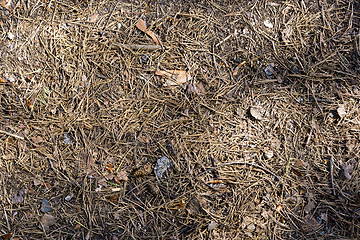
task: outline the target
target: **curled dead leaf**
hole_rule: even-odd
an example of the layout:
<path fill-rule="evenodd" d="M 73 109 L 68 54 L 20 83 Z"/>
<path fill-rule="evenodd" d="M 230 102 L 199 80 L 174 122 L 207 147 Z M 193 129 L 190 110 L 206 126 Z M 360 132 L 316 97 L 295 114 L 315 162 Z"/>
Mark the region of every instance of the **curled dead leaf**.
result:
<path fill-rule="evenodd" d="M 156 45 L 161 45 L 161 42 L 160 41 L 153 31 L 148 30 L 146 26 L 145 21 L 141 19 L 139 19 L 136 25 L 137 28 L 141 31 L 148 35 L 148 36 L 152 38 L 152 39 Z"/>
<path fill-rule="evenodd" d="M 191 75 L 187 72 L 183 70 L 156 70 L 155 75 L 166 77 L 167 77 L 167 79 L 164 85 L 165 86 L 174 86 L 183 84 L 190 80 L 192 78 Z"/>

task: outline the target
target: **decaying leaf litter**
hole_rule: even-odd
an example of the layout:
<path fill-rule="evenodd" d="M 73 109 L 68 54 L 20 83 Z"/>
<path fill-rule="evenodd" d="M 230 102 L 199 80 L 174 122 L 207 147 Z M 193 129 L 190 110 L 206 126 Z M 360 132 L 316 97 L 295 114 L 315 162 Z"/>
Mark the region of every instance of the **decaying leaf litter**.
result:
<path fill-rule="evenodd" d="M 0 70 L 0 158 L 1 180 L 0 236 L 4 239 L 63 239 L 136 239 L 151 238 L 174 239 L 323 239 L 358 238 L 360 225 L 359 154 L 359 53 L 359 3 L 355 1 L 94 1 L 2 1 L 0 24 L 2 29 Z M 159 165 L 159 159 L 168 159 Z"/>

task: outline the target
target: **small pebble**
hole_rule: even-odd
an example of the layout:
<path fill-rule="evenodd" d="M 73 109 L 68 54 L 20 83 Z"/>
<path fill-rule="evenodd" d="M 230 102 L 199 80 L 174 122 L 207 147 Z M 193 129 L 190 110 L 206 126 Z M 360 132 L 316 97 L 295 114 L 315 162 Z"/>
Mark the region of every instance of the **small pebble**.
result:
<path fill-rule="evenodd" d="M 15 35 L 13 33 L 9 32 L 8 32 L 7 36 L 9 40 L 10 40 L 14 39 Z"/>
<path fill-rule="evenodd" d="M 6 80 L 11 83 L 15 82 L 15 78 L 14 77 L 10 77 Z"/>
<path fill-rule="evenodd" d="M 269 28 L 273 28 L 274 27 L 272 23 L 268 20 L 265 20 L 264 23 L 265 26 Z"/>
<path fill-rule="evenodd" d="M 64 142 L 69 145 L 71 142 L 71 141 L 67 133 L 65 133 L 64 136 Z"/>
<path fill-rule="evenodd" d="M 270 64 L 264 69 L 266 70 L 264 70 L 267 76 L 272 76 L 274 72 L 273 66 Z"/>

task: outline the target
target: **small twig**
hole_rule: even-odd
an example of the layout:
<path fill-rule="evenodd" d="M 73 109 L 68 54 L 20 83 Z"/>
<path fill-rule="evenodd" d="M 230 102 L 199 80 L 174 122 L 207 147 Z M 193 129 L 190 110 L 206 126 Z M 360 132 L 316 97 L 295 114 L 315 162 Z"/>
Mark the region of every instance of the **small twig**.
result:
<path fill-rule="evenodd" d="M 3 207 L 3 211 L 4 211 L 5 218 L 7 225 L 8 231 L 11 231 L 11 229 L 8 218 L 5 207 Z"/>
<path fill-rule="evenodd" d="M 333 195 L 336 195 L 334 184 L 333 168 L 333 157 L 331 156 L 329 161 L 330 167 L 331 184 L 331 185 L 333 193 Z"/>
<path fill-rule="evenodd" d="M 104 27 L 103 27 L 102 31 L 105 31 L 106 28 L 115 10 L 120 1 L 117 1 L 110 14 L 106 22 L 105 23 Z"/>
<path fill-rule="evenodd" d="M 253 162 L 237 161 L 233 161 L 235 162 L 230 162 L 222 164 L 219 165 L 208 169 L 199 174 L 200 175 L 204 174 L 206 172 L 219 168 L 224 166 L 235 165 L 246 165 L 258 168 L 265 172 L 270 174 L 276 178 L 280 180 L 281 178 L 271 171 Z"/>
<path fill-rule="evenodd" d="M 220 45 L 228 40 L 233 37 L 236 37 L 238 34 L 238 32 L 234 32 L 236 33 L 231 34 L 226 37 L 221 41 L 217 44 L 216 43 L 215 47 L 221 46 Z"/>
<path fill-rule="evenodd" d="M 0 130 L 0 133 L 2 133 L 10 136 L 16 138 L 23 140 L 24 140 L 24 137 L 19 136 L 15 134 L 10 133 L 2 130 Z"/>
<path fill-rule="evenodd" d="M 234 161 L 232 162 L 224 163 L 214 167 L 207 169 L 199 174 L 199 176 L 209 171 L 211 171 L 224 166 L 235 165 L 246 165 L 258 168 L 265 172 L 270 174 L 276 178 L 280 180 L 281 178 L 271 171 L 253 162 L 239 161 Z M 250 156 L 244 160 L 251 158 L 251 156 Z"/>
<path fill-rule="evenodd" d="M 134 50 L 138 50 L 153 51 L 157 50 L 162 49 L 162 46 L 160 45 L 147 45 L 131 44 L 113 44 L 114 47 L 120 48 L 122 47 Z"/>

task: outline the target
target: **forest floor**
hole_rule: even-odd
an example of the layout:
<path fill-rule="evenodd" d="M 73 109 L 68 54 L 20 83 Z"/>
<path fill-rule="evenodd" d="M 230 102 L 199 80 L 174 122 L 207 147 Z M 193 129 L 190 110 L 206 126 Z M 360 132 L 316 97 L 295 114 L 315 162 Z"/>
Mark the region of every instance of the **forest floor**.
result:
<path fill-rule="evenodd" d="M 360 1 L 332 0 L 242 1 L 214 0 L 192 1 L 186 0 L 170 1 L 48 0 L 30 1 L 2 0 L 0 11 L 1 42 L 0 77 L 0 239 L 315 239 L 360 239 L 360 33 Z"/>

